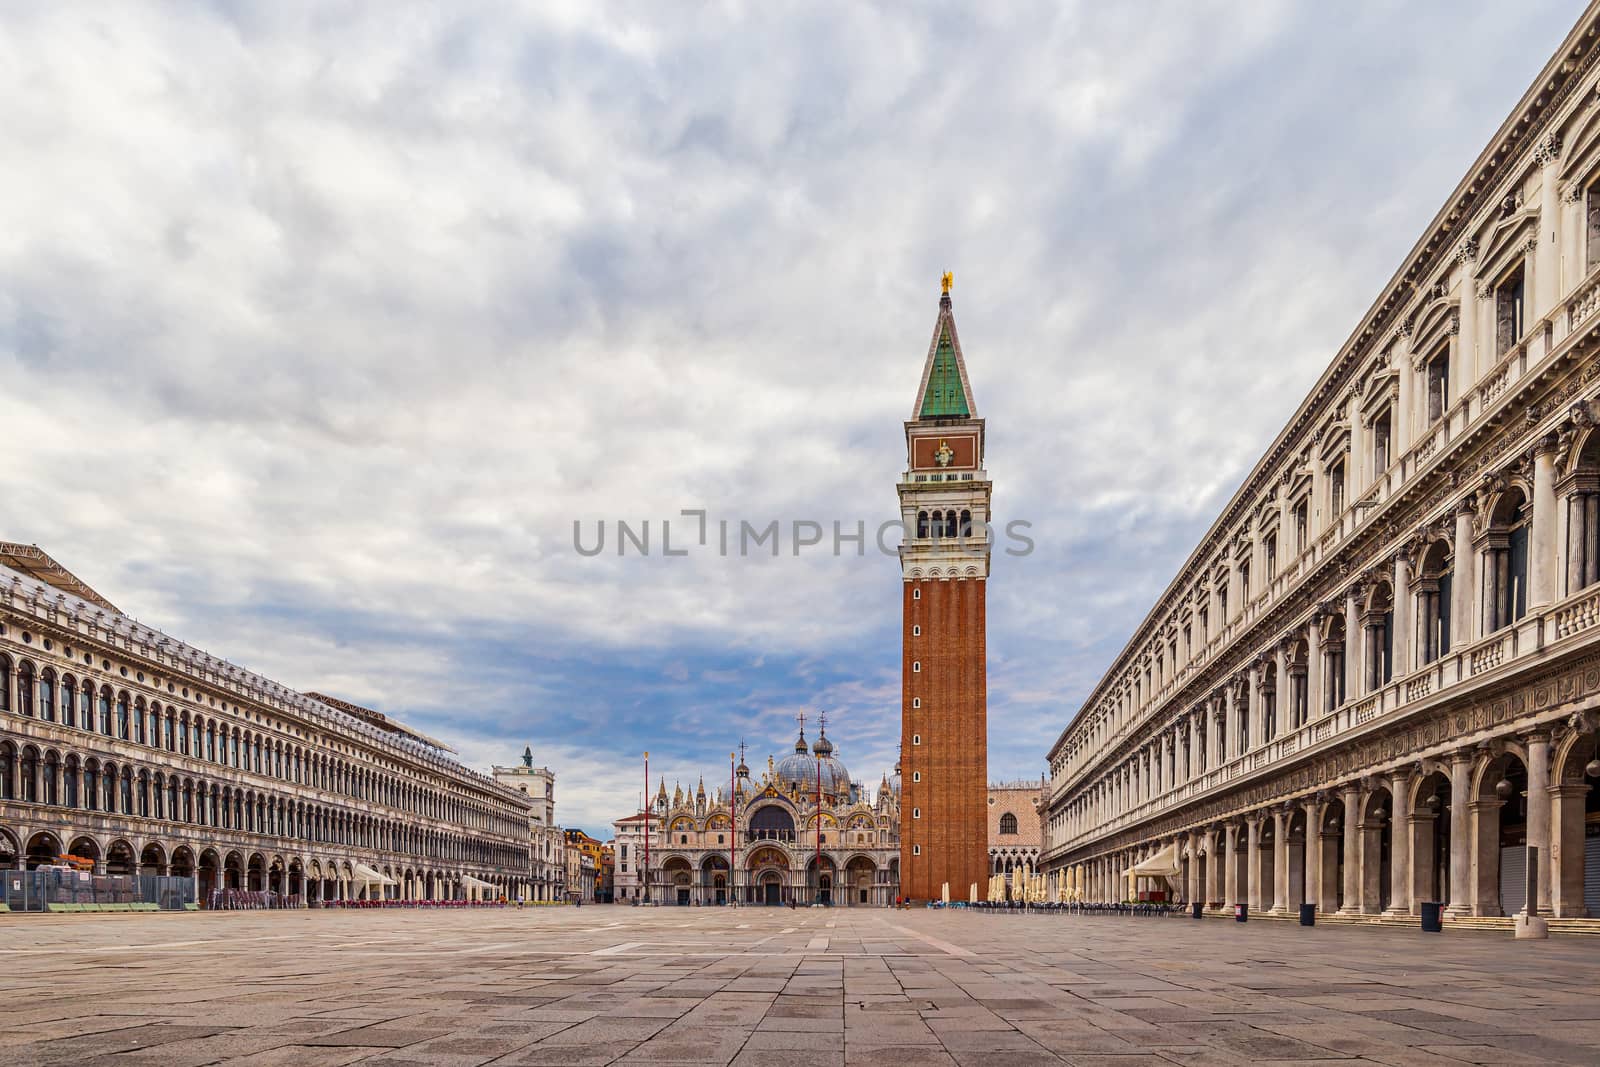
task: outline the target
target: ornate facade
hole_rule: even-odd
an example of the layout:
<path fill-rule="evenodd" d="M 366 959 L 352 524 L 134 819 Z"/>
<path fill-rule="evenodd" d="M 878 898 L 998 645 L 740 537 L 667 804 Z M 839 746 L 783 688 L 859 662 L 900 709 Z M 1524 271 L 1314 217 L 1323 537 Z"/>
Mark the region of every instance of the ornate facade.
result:
<path fill-rule="evenodd" d="M 888 906 L 899 896 L 900 856 L 899 776 L 883 776 L 875 798 L 859 783 L 852 782 L 824 730 L 808 752 L 803 729 L 791 754 L 776 762 L 769 756 L 767 770 L 756 781 L 742 759 L 734 772 L 731 800 L 726 786 L 707 792 L 703 779 L 692 794 L 677 787 L 669 797 L 663 781 L 651 807 L 648 855 L 648 898 L 658 903 L 712 905 L 733 901 L 768 905 L 821 903 L 849 906 Z M 643 812 L 617 821 L 618 900 L 635 899 L 646 893 L 629 871 L 645 860 Z"/>
<path fill-rule="evenodd" d="M 1043 804 L 1047 788 L 1043 780 L 1031 781 L 991 784 L 988 793 L 988 855 L 991 874 L 1006 876 L 1008 886 L 1019 883 L 1040 869 L 1039 859 L 1043 841 Z"/>
<path fill-rule="evenodd" d="M 936 901 L 947 885 L 952 898 L 965 900 L 972 885 L 985 885 L 988 875 L 985 805 L 987 778 L 986 596 L 990 559 L 988 530 L 992 486 L 984 467 L 985 423 L 978 415 L 954 321 L 948 273 L 910 421 L 904 423 L 908 463 L 898 485 L 904 541 L 900 547 L 903 610 L 902 749 L 905 824 L 900 849 L 906 898 Z"/>
<path fill-rule="evenodd" d="M 529 798 L 455 762 L 442 745 L 377 712 L 326 696 L 297 692 L 136 622 L 34 547 L 0 543 L 0 868 L 39 867 L 67 854 L 91 860 L 99 873 L 193 876 L 202 902 L 216 889 L 270 890 L 308 902 L 361 897 L 436 898 L 526 894 L 529 880 Z"/>
<path fill-rule="evenodd" d="M 1595 786 L 1600 674 L 1600 255 L 1600 7 L 1591 6 L 1489 144 L 1051 750 L 1045 868 L 1062 870 L 1087 899 L 1120 899 L 1149 889 L 1200 902 L 1293 912 L 1301 902 L 1350 913 L 1411 914 L 1422 901 L 1447 902 L 1451 914 L 1510 915 L 1525 906 L 1524 868 L 1536 854 L 1540 910 L 1560 916 L 1600 915 L 1600 811 Z"/>

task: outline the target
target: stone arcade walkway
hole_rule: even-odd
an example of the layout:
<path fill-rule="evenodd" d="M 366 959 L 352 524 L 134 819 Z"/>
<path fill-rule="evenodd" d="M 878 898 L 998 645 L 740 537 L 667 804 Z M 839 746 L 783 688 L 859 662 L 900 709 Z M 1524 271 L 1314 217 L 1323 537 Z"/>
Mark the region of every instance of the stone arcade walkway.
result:
<path fill-rule="evenodd" d="M 934 912 L 645 909 L 597 906 L 517 912 L 312 912 L 0 917 L 0 1064 L 447 1064 L 603 1064 L 607 1063 L 983 1065 L 1316 1062 L 1409 1064 L 1600 1062 L 1600 943 L 1586 938 L 1517 943 L 1504 935 L 1299 927 L 1284 923 L 989 916 Z"/>

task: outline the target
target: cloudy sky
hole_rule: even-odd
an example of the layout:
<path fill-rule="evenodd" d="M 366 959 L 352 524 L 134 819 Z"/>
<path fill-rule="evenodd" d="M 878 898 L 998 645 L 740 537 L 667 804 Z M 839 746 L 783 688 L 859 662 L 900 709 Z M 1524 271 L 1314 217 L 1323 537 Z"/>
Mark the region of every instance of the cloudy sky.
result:
<path fill-rule="evenodd" d="M 471 764 L 511 763 L 526 743 L 558 772 L 559 817 L 598 833 L 637 800 L 642 749 L 669 780 L 725 775 L 730 747 L 746 738 L 755 763 L 792 742 L 795 714 L 827 710 L 841 758 L 872 785 L 894 760 L 899 710 L 898 564 L 872 548 L 789 550 L 792 522 L 874 526 L 892 517 L 908 416 L 947 268 L 979 413 L 987 417 L 997 519 L 1032 522 L 1036 551 L 997 559 L 989 597 L 990 776 L 1038 776 L 1047 747 L 1576 17 L 1578 3 L 1135 3 L 884 5 L 302 4 L 219 2 L 181 6 L 5 3 L 0 32 L 0 538 L 37 543 L 137 618 L 298 688 L 327 691 L 396 714 L 453 743 Z M 699 547 L 685 509 L 787 531 L 779 558 Z M 616 521 L 652 525 L 651 553 L 615 555 Z M 608 550 L 592 559 L 573 550 L 575 521 L 590 544 L 605 521 Z M 690 553 L 663 556 L 662 520 Z"/>

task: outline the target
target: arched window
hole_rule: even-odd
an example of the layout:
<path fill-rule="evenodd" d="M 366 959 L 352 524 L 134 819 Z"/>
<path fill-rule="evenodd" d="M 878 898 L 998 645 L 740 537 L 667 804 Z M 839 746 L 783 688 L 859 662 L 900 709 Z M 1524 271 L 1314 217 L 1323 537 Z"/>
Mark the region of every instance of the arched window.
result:
<path fill-rule="evenodd" d="M 127 692 L 121 692 L 117 698 L 117 737 L 126 740 L 131 738 L 131 728 L 129 698 Z"/>
<path fill-rule="evenodd" d="M 55 695 L 56 691 L 54 670 L 47 668 L 41 672 L 39 686 L 39 713 L 42 720 L 54 722 L 56 713 Z"/>
<path fill-rule="evenodd" d="M 1450 651 L 1451 643 L 1451 603 L 1453 580 L 1453 560 L 1449 545 L 1442 540 L 1435 542 L 1424 551 L 1419 569 L 1420 576 L 1415 584 L 1418 659 L 1419 665 L 1429 664 Z"/>
<path fill-rule="evenodd" d="M 944 536 L 948 538 L 954 538 L 958 536 L 959 521 L 957 512 L 953 509 L 946 513 L 945 524 L 945 531 Z"/>
<path fill-rule="evenodd" d="M 4 655 L 0 655 L 0 711 L 10 711 L 11 705 L 12 665 L 10 659 Z"/>
<path fill-rule="evenodd" d="M 79 698 L 79 712 L 81 723 L 81 728 L 86 732 L 94 732 L 94 690 L 93 683 L 85 679 Z"/>
<path fill-rule="evenodd" d="M 76 727 L 78 723 L 75 708 L 77 682 L 72 675 L 63 675 L 60 682 L 60 721 L 63 725 Z"/>
<path fill-rule="evenodd" d="M 1014 835 L 1018 834 L 1018 820 L 1014 814 L 1008 812 L 1001 815 L 999 832 L 1003 835 Z"/>
<path fill-rule="evenodd" d="M 934 538 L 943 537 L 944 520 L 942 511 L 934 511 L 931 515 L 931 533 Z"/>
<path fill-rule="evenodd" d="M 18 714 L 31 717 L 34 713 L 34 687 L 35 679 L 32 664 L 24 660 L 18 667 L 17 706 Z"/>
<path fill-rule="evenodd" d="M 921 538 L 927 538 L 929 535 L 929 514 L 926 510 L 918 511 L 916 522 L 916 537 Z"/>
<path fill-rule="evenodd" d="M 960 513 L 960 528 L 959 533 L 962 538 L 970 538 L 973 532 L 972 523 L 972 511 L 963 509 Z"/>
<path fill-rule="evenodd" d="M 1528 533 L 1530 509 L 1521 488 L 1512 487 L 1505 492 L 1493 509 L 1489 528 L 1482 540 L 1482 585 L 1484 596 L 1484 633 L 1489 634 L 1510 625 L 1526 614 L 1528 568 Z"/>
<path fill-rule="evenodd" d="M 1393 606 L 1392 587 L 1386 582 L 1380 582 L 1373 589 L 1369 596 L 1363 619 L 1365 639 L 1366 688 L 1368 692 L 1375 691 L 1391 680 L 1393 671 Z"/>
<path fill-rule="evenodd" d="M 113 732 L 113 726 L 111 706 L 111 695 L 109 687 L 102 687 L 99 696 L 99 702 L 100 732 L 107 736 L 111 736 Z"/>

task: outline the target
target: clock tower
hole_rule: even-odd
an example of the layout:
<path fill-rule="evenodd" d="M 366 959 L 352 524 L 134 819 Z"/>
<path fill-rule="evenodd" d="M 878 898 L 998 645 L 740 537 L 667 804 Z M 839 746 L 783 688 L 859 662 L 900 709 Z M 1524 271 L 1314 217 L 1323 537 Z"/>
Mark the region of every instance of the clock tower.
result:
<path fill-rule="evenodd" d="M 905 422 L 907 466 L 898 486 L 904 537 L 900 550 L 903 614 L 901 818 L 901 884 L 903 896 L 916 901 L 938 900 L 947 883 L 952 900 L 966 900 L 971 884 L 987 884 L 986 587 L 990 561 L 988 527 L 992 487 L 984 466 L 984 423 L 977 413 L 952 310 L 948 272 L 910 421 Z"/>

